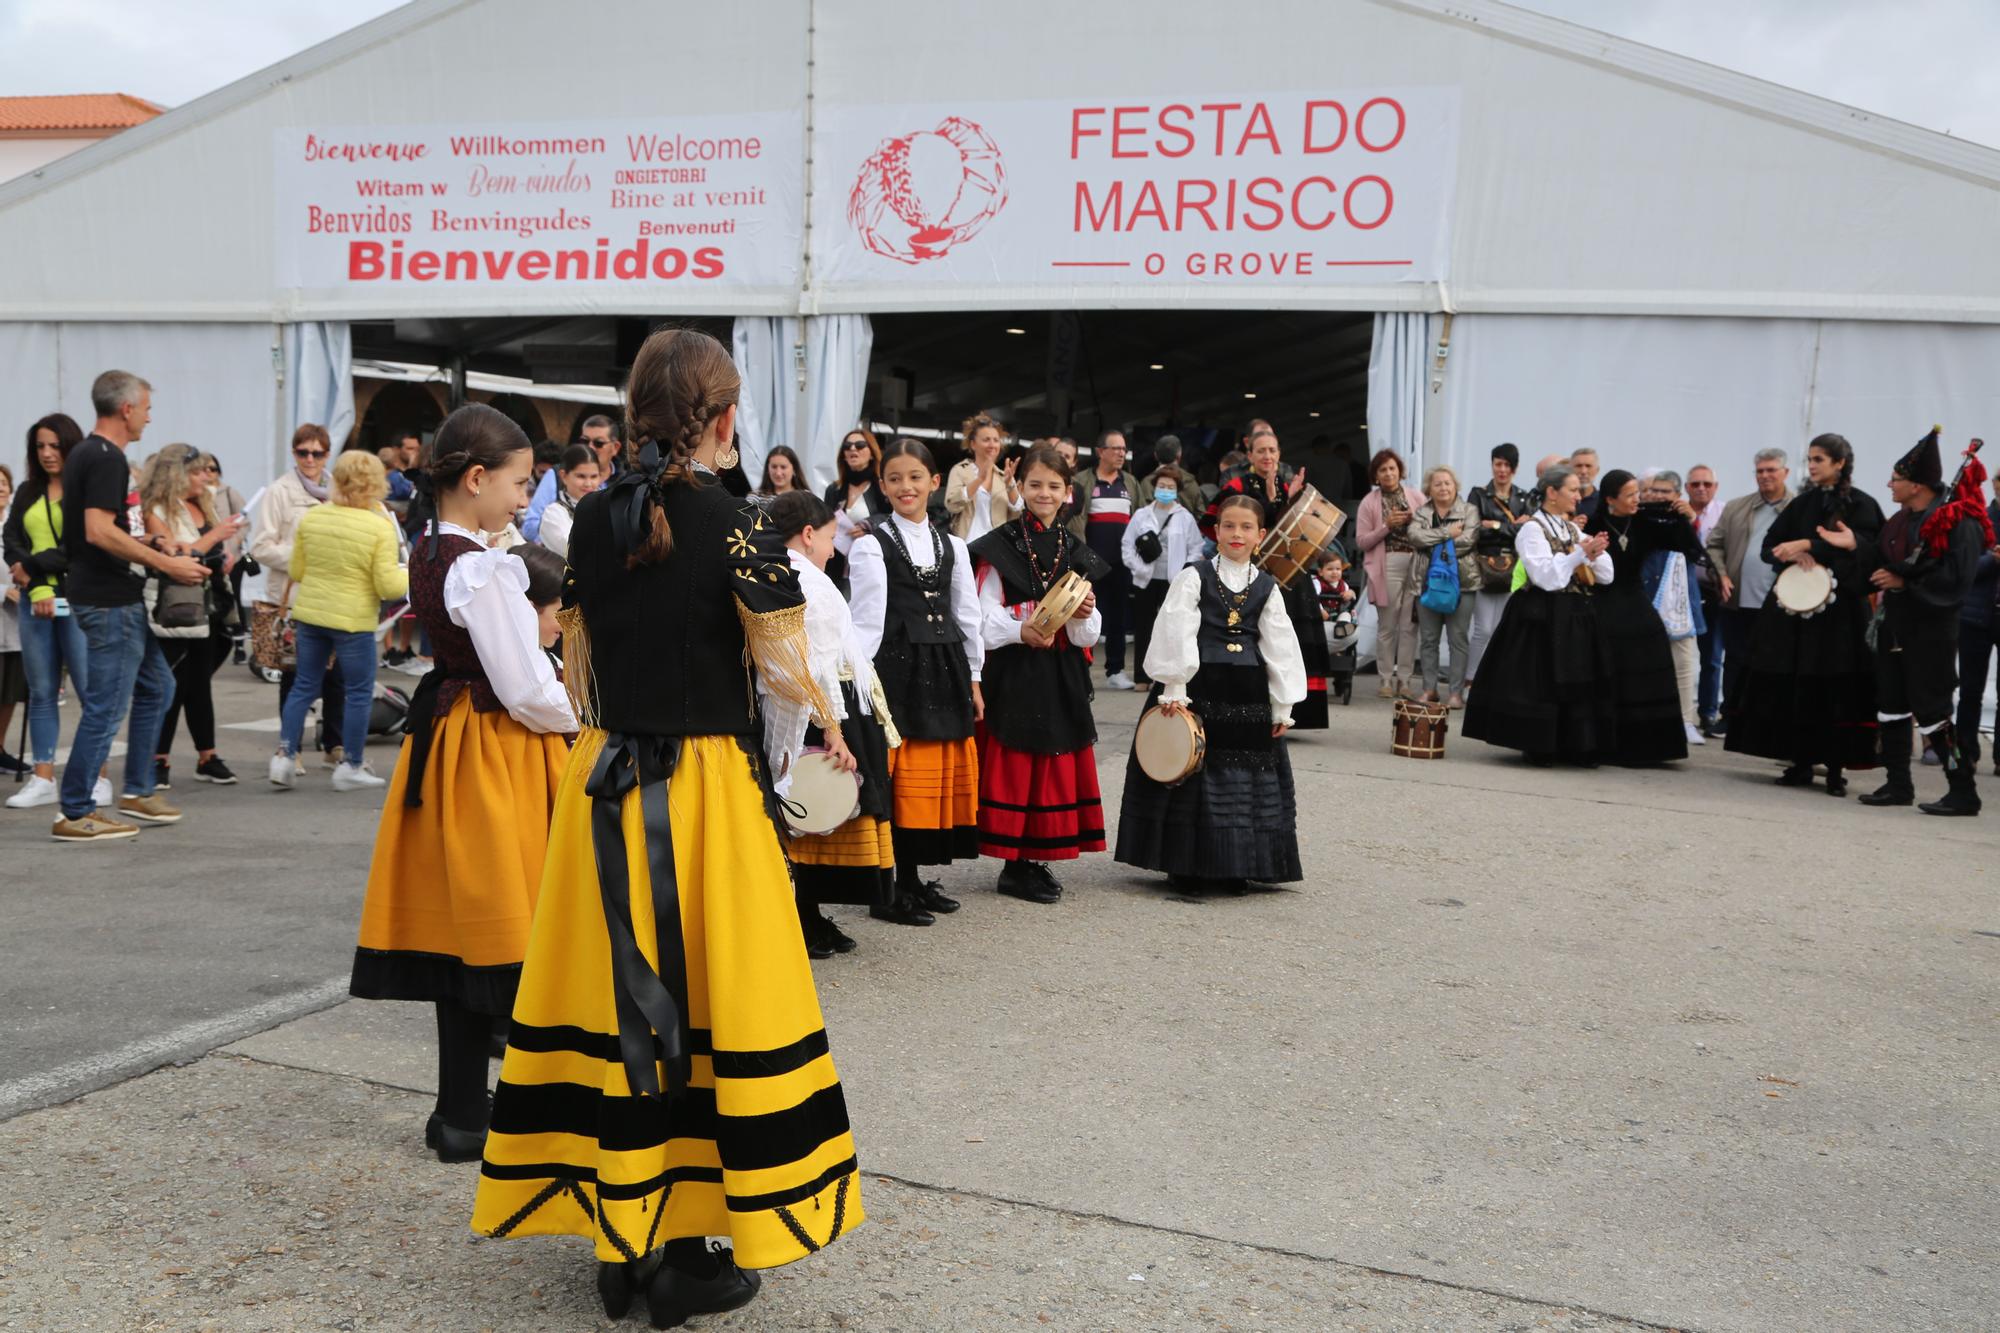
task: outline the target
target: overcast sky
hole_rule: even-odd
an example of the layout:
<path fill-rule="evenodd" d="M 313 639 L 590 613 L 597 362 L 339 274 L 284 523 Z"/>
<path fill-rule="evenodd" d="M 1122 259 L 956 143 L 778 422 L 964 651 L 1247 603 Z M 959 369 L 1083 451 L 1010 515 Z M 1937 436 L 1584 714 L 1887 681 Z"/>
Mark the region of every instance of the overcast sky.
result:
<path fill-rule="evenodd" d="M 1530 8 L 1885 115 L 2000 147 L 2000 4 L 1993 0 L 1565 0 L 1523 0 Z M 0 0 L 0 94 L 125 90 L 168 105 L 181 104 L 396 6 L 386 0 L 176 0 L 170 7 L 155 0 Z"/>

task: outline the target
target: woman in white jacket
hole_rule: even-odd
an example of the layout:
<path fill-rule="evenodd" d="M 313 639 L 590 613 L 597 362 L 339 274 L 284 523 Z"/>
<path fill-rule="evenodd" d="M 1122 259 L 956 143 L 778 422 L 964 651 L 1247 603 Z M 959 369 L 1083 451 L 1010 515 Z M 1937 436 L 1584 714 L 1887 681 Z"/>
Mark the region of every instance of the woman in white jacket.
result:
<path fill-rule="evenodd" d="M 327 501 L 330 495 L 329 459 L 333 448 L 324 426 L 307 422 L 295 430 L 291 445 L 294 467 L 276 478 L 264 490 L 256 502 L 250 553 L 265 572 L 265 601 L 286 605 L 291 588 L 290 563 L 298 522 L 307 510 Z M 335 739 L 343 732 L 345 681 L 336 663 L 325 678 L 321 733 L 324 767 L 335 769 L 344 757 Z M 280 712 L 296 677 L 295 671 L 285 671 L 279 681 Z"/>
<path fill-rule="evenodd" d="M 1178 466 L 1168 464 L 1154 472 L 1152 501 L 1135 512 L 1127 525 L 1120 544 L 1123 562 L 1132 577 L 1132 618 L 1135 642 L 1135 659 L 1141 666 L 1140 683 L 1146 683 L 1143 667 L 1154 624 L 1175 574 L 1203 556 L 1203 545 L 1198 523 L 1179 499 L 1183 487 L 1193 484 Z"/>

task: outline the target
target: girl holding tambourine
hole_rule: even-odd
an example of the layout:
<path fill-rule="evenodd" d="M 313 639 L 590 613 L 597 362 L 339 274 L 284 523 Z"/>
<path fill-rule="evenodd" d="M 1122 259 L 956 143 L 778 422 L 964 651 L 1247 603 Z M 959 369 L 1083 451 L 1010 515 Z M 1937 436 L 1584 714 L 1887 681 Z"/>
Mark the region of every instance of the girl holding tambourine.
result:
<path fill-rule="evenodd" d="M 859 645 L 848 603 L 825 571 L 835 549 L 835 516 L 825 503 L 808 492 L 794 491 L 779 495 L 765 512 L 782 537 L 805 599 L 810 669 L 833 708 L 852 761 L 836 759 L 837 766 L 858 776 L 858 809 L 846 822 L 826 834 L 795 834 L 786 846 L 807 953 L 816 959 L 853 951 L 857 943 L 820 910 L 828 902 L 884 907 L 893 902 L 895 863 L 891 833 L 892 795 L 888 755 L 900 741 L 871 663 Z M 780 695 L 768 694 L 760 677 L 766 750 L 779 799 L 789 801 L 794 766 L 802 754 L 825 746 L 824 734 L 800 705 Z"/>
<path fill-rule="evenodd" d="M 1031 622 L 1042 600 L 1071 571 L 1094 583 L 1106 572 L 1105 562 L 1058 520 L 1070 487 L 1061 456 L 1052 446 L 1037 445 L 1023 459 L 1018 472 L 1028 512 L 975 540 L 968 549 L 978 563 L 977 582 L 986 659 L 982 680 L 988 704 L 980 738 L 979 847 L 982 854 L 1002 861 L 998 891 L 1035 903 L 1054 903 L 1063 891 L 1046 863 L 1105 849 L 1105 833 L 1094 751 L 1095 731 L 1087 651 L 1102 632 L 1094 593 L 1088 594 L 1066 622 L 1047 633 Z"/>
<path fill-rule="evenodd" d="M 984 655 L 971 559 L 964 542 L 931 520 L 927 505 L 937 486 L 937 470 L 927 447 L 903 437 L 884 450 L 879 480 L 893 510 L 853 542 L 848 555 L 852 613 L 861 648 L 872 660 L 904 742 L 891 755 L 896 892 L 893 904 L 871 908 L 872 917 L 922 927 L 960 906 L 935 883 L 920 880 L 918 867 L 977 857 L 978 756 L 973 732 L 985 709 L 980 684 Z"/>
<path fill-rule="evenodd" d="M 1154 628 L 1144 667 L 1155 684 L 1149 701 L 1170 714 L 1191 710 L 1205 730 L 1206 752 L 1201 768 L 1174 786 L 1163 785 L 1143 772 L 1136 751 L 1128 762 L 1115 856 L 1119 862 L 1168 873 L 1176 887 L 1244 893 L 1250 882 L 1291 882 L 1301 879 L 1293 779 L 1282 737 L 1292 724 L 1292 707 L 1306 695 L 1305 670 L 1298 642 L 1275 579 L 1249 562 L 1264 536 L 1261 508 L 1249 496 L 1224 497 L 1216 511 L 1217 557 L 1188 566 L 1175 577 Z"/>

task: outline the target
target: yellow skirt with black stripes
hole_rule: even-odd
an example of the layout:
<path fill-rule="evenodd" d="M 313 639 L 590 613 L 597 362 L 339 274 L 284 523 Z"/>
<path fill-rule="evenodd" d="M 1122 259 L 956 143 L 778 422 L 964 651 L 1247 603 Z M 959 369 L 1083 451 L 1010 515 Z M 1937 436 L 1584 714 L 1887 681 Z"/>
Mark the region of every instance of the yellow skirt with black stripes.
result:
<path fill-rule="evenodd" d="M 586 728 L 574 747 L 555 806 L 541 891 L 516 1001 L 474 1208 L 473 1230 L 486 1235 L 572 1234 L 592 1237 L 600 1260 L 632 1259 L 678 1237 L 728 1237 L 738 1265 L 775 1268 L 816 1251 L 863 1221 L 855 1152 L 783 858 L 748 756 L 733 737 L 686 737 L 666 788 L 684 947 L 689 1066 L 686 1094 L 673 1101 L 634 1095 L 621 1058 L 611 936 L 595 858 L 589 781 L 606 744 L 605 732 Z M 642 797 L 657 800 L 657 791 L 633 790 L 620 804 L 632 936 L 652 969 L 660 968 Z"/>

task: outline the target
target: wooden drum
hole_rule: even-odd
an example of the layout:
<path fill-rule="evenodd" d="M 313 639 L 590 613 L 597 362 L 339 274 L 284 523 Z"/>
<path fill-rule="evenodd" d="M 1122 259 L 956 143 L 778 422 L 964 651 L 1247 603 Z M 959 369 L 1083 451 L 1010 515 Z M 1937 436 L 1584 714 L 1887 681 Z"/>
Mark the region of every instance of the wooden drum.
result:
<path fill-rule="evenodd" d="M 1421 759 L 1440 759 L 1444 757 L 1449 718 L 1448 706 L 1442 702 L 1430 702 L 1411 699 L 1397 699 L 1394 704 L 1392 728 L 1392 753 L 1398 756 Z"/>
<path fill-rule="evenodd" d="M 1091 592 L 1091 584 L 1076 571 L 1072 570 L 1063 574 L 1040 601 L 1026 623 L 1046 637 L 1052 638 L 1056 632 L 1070 621 Z"/>
<path fill-rule="evenodd" d="M 1324 552 L 1332 548 L 1346 520 L 1345 513 L 1310 485 L 1304 485 L 1259 548 L 1253 561 L 1287 588 L 1302 574 L 1308 573 Z"/>
<path fill-rule="evenodd" d="M 1187 711 L 1171 714 L 1156 706 L 1147 710 L 1141 718 L 1135 731 L 1134 754 L 1141 769 L 1147 776 L 1167 787 L 1176 786 L 1199 771 L 1205 758 L 1205 730 L 1199 716 Z"/>

